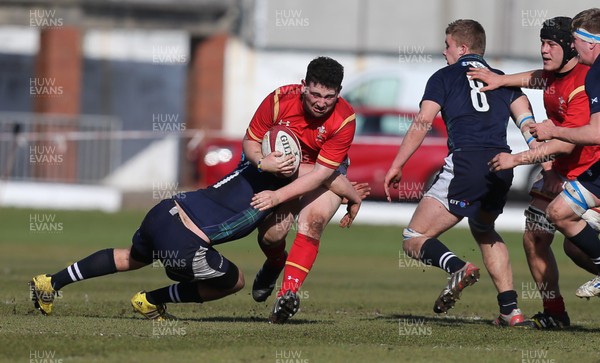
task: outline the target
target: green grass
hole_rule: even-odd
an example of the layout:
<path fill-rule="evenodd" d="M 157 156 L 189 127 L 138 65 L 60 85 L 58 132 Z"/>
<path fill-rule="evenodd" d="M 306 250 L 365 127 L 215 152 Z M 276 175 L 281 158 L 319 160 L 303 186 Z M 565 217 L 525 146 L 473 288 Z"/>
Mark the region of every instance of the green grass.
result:
<path fill-rule="evenodd" d="M 42 357 L 53 356 L 54 362 L 182 362 L 189 361 L 212 362 L 454 362 L 600 362 L 598 349 L 600 322 L 597 300 L 578 300 L 572 292 L 590 276 L 565 258 L 557 238 L 555 250 L 561 270 L 561 288 L 575 328 L 568 331 L 546 332 L 492 327 L 491 322 L 497 315 L 496 293 L 487 274 L 482 272 L 481 282 L 463 292 L 463 298 L 447 316 L 436 316 L 432 311 L 433 302 L 446 280 L 446 274 L 435 268 L 416 266 L 400 254 L 402 226 L 380 227 L 354 225 L 349 231 L 330 226 L 324 236 L 317 262 L 303 288 L 301 310 L 287 325 L 271 326 L 266 321 L 273 299 L 257 304 L 250 297 L 251 282 L 262 262 L 262 256 L 253 236 L 217 248 L 244 271 L 248 285 L 240 292 L 221 300 L 202 304 L 170 304 L 169 311 L 180 318 L 177 322 L 158 324 L 134 316 L 129 307 L 129 299 L 137 290 L 157 288 L 171 283 L 160 268 L 147 267 L 141 270 L 94 279 L 65 287 L 52 316 L 42 316 L 32 308 L 26 283 L 34 274 L 55 272 L 101 248 L 127 246 L 143 216 L 141 212 L 104 213 L 0 209 L 0 361 L 23 362 L 44 361 Z M 541 309 L 541 300 L 531 298 L 531 280 L 518 233 L 503 233 L 512 254 L 515 285 L 522 309 L 530 315 Z M 460 256 L 481 266 L 481 256 L 468 231 L 456 229 L 441 238 Z M 30 231 L 30 218 L 49 218 L 62 226 L 56 233 Z"/>

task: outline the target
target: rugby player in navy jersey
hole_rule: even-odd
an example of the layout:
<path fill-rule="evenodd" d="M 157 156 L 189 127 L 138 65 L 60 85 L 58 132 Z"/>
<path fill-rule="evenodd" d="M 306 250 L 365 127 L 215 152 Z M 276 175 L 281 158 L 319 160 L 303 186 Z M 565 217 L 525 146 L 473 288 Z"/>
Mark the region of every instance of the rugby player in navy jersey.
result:
<path fill-rule="evenodd" d="M 59 290 L 69 284 L 95 277 L 138 269 L 159 260 L 162 264 L 168 277 L 178 283 L 148 292 L 142 291 L 135 294 L 131 300 L 134 311 L 150 319 L 167 319 L 172 317 L 166 313 L 166 303 L 204 302 L 219 299 L 243 289 L 244 281 L 242 272 L 215 249 L 215 245 L 241 238 L 253 231 L 263 220 L 274 212 L 273 208 L 261 210 L 251 206 L 252 198 L 261 191 L 278 189 L 288 185 L 294 185 L 303 178 L 279 178 L 276 173 L 291 173 L 294 156 L 282 157 L 282 153 L 274 152 L 264 157 L 272 172 L 263 172 L 246 160 L 242 160 L 235 170 L 216 184 L 205 189 L 182 193 L 161 201 L 148 212 L 132 239 L 132 245 L 127 248 L 111 248 L 98 251 L 54 274 L 41 274 L 34 277 L 30 283 L 31 297 L 35 307 L 44 315 L 51 315 L 54 299 Z M 362 198 L 368 195 L 368 187 L 364 183 L 353 186 L 345 177 L 336 174 L 322 184 L 348 200 L 348 212 L 340 222 L 340 227 L 349 227 L 359 210 Z M 298 189 L 308 192 L 309 188 L 301 184 Z"/>
<path fill-rule="evenodd" d="M 493 323 L 500 326 L 529 326 L 517 304 L 517 292 L 513 289 L 512 270 L 507 248 L 499 234 L 495 231 L 494 222 L 503 209 L 512 180 L 512 170 L 489 172 L 488 161 L 501 152 L 509 152 L 506 137 L 507 124 L 511 116 L 518 121 L 532 117 L 528 98 L 517 88 L 501 88 L 484 94 L 479 89 L 485 85 L 466 76 L 470 67 L 490 67 L 483 58 L 486 38 L 484 28 L 475 20 L 456 20 L 446 28 L 446 48 L 443 54 L 449 66 L 439 70 L 429 79 L 417 114 L 385 178 L 384 187 L 390 202 L 390 186 L 397 189 L 402 177 L 402 168 L 422 142 L 428 132 L 435 117 L 441 111 L 448 133 L 449 154 L 438 177 L 419 203 L 408 226 L 403 232 L 403 248 L 408 255 L 425 263 L 443 269 L 451 275 L 449 281 L 435 302 L 433 312 L 444 313 L 454 306 L 464 288 L 473 284 L 479 279 L 480 271 L 474 264 L 461 259 L 449 250 L 437 237 L 466 217 L 472 234 L 480 248 L 484 263 L 498 292 L 497 299 L 501 315 Z"/>
<path fill-rule="evenodd" d="M 571 23 L 571 28 L 573 36 L 573 46 L 577 52 L 579 62 L 591 66 L 585 78 L 585 91 L 588 97 L 590 110 L 589 123 L 581 127 L 567 128 L 554 125 L 551 120 L 547 120 L 542 123 L 531 126 L 531 133 L 539 140 L 556 139 L 580 145 L 600 145 L 600 8 L 593 8 L 581 12 L 574 17 Z M 590 257 L 596 266 L 600 267 L 600 247 L 598 231 L 582 218 L 587 209 L 600 206 L 600 160 L 573 180 L 565 183 L 564 190 L 561 194 L 561 198 L 556 198 L 551 202 L 546 211 L 548 218 L 555 224 L 557 229 Z M 576 290 L 576 297 L 587 298 L 600 295 L 600 275 L 585 283 Z"/>

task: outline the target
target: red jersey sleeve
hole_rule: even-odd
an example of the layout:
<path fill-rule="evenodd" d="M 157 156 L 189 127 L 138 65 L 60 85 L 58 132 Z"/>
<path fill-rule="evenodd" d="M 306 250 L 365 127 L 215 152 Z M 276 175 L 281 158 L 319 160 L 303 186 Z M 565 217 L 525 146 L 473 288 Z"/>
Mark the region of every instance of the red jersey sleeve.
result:
<path fill-rule="evenodd" d="M 277 99 L 279 88 L 268 95 L 259 106 L 251 120 L 246 132 L 247 138 L 258 142 L 262 142 L 263 137 L 266 133 L 273 125 L 275 109 L 276 105 L 278 105 Z"/>

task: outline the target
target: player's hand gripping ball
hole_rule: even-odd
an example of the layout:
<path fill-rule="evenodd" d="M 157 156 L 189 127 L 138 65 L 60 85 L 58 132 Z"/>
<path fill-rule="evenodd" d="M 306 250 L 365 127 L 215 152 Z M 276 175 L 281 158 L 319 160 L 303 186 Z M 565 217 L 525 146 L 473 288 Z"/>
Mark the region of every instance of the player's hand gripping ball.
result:
<path fill-rule="evenodd" d="M 293 164 L 295 170 L 290 175 L 290 176 L 295 174 L 299 167 L 301 159 L 301 149 L 299 141 L 294 133 L 287 127 L 280 125 L 274 125 L 264 136 L 262 142 L 262 154 L 266 156 L 275 151 L 280 151 L 285 156 L 291 155 L 295 156 L 295 160 Z"/>

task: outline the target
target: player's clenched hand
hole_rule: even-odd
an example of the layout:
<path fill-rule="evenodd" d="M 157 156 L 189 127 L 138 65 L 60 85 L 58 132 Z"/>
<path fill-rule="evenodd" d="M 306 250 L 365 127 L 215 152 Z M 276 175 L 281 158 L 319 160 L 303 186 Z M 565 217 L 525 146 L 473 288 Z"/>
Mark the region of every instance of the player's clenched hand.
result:
<path fill-rule="evenodd" d="M 341 218 L 339 226 L 342 228 L 348 228 L 352 225 L 353 221 L 358 213 L 361 203 L 354 203 L 350 202 L 347 206 L 347 213 Z"/>
<path fill-rule="evenodd" d="M 276 174 L 280 173 L 287 177 L 291 175 L 294 171 L 294 166 L 295 156 L 291 155 L 285 156 L 281 151 L 275 151 L 264 157 L 261 161 L 261 170 L 267 172 Z"/>
<path fill-rule="evenodd" d="M 503 170 L 511 169 L 518 165 L 518 160 L 516 156 L 509 153 L 499 153 L 491 160 L 488 163 L 490 171 L 496 172 Z"/>
<path fill-rule="evenodd" d="M 487 68 L 470 68 L 466 75 L 471 79 L 475 79 L 483 82 L 487 84 L 487 85 L 481 88 L 480 87 L 480 91 L 484 91 L 493 90 L 498 88 L 502 86 L 500 82 L 501 76 L 493 72 Z"/>
<path fill-rule="evenodd" d="M 369 184 L 370 183 L 368 183 L 349 182 L 354 186 L 354 188 L 359 195 L 361 200 L 363 200 L 368 196 L 370 195 L 371 188 Z M 348 204 L 348 200 L 347 198 L 343 198 L 342 200 L 342 204 Z"/>
<path fill-rule="evenodd" d="M 556 125 L 550 120 L 545 120 L 540 123 L 534 123 L 530 124 L 530 128 L 529 130 L 532 136 L 536 138 L 537 141 L 544 141 L 552 139 L 554 137 L 554 133 L 556 129 Z"/>
<path fill-rule="evenodd" d="M 388 171 L 385 177 L 384 182 L 384 189 L 388 202 L 391 202 L 390 189 L 389 191 L 390 185 L 395 189 L 398 189 L 399 184 L 402 177 L 402 172 L 401 168 L 392 166 Z"/>
<path fill-rule="evenodd" d="M 251 206 L 258 210 L 263 211 L 274 207 L 281 203 L 275 191 L 266 190 L 261 192 L 254 195 L 251 201 Z"/>

